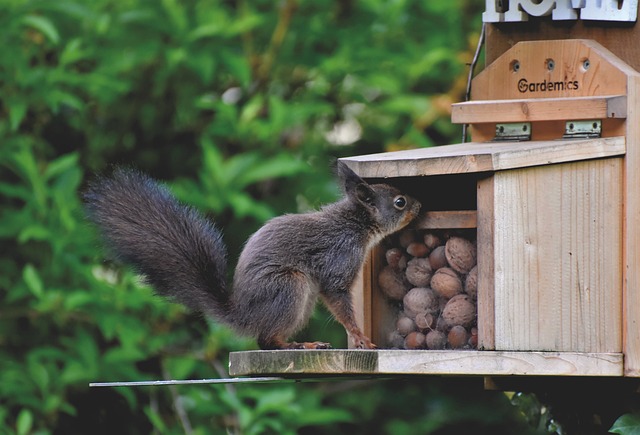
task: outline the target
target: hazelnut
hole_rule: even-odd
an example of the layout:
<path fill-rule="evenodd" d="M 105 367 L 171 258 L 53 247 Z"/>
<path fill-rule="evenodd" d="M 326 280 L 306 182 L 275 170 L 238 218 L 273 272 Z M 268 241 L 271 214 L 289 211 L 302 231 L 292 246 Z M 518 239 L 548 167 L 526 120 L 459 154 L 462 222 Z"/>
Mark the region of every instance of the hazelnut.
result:
<path fill-rule="evenodd" d="M 397 319 L 396 325 L 396 329 L 399 334 L 403 337 L 416 330 L 416 325 L 410 317 L 402 316 Z"/>
<path fill-rule="evenodd" d="M 401 231 L 399 235 L 398 241 L 401 247 L 406 249 L 410 244 L 417 241 L 418 239 L 416 231 L 411 229 L 406 229 L 402 231 Z"/>
<path fill-rule="evenodd" d="M 469 346 L 475 349 L 477 349 L 478 343 L 478 329 L 474 327 L 472 327 L 470 332 L 471 334 L 469 340 Z"/>
<path fill-rule="evenodd" d="M 476 319 L 477 314 L 476 307 L 469 296 L 465 294 L 459 294 L 450 299 L 444 308 L 441 316 L 446 324 L 450 327 L 458 325 L 465 327 L 469 327 L 473 325 Z"/>
<path fill-rule="evenodd" d="M 428 288 L 422 288 L 418 287 L 410 290 L 404 297 L 403 302 L 405 314 L 413 319 L 420 313 L 432 313 L 436 311 L 438 306 L 438 297 L 432 289 Z"/>
<path fill-rule="evenodd" d="M 473 243 L 466 239 L 459 237 L 451 237 L 447 242 L 445 246 L 445 253 L 447 261 L 454 270 L 462 274 L 467 274 L 476 264 L 476 249 Z"/>
<path fill-rule="evenodd" d="M 450 298 L 463 292 L 463 286 L 461 280 L 454 270 L 444 266 L 436 271 L 431 280 L 431 288 L 441 296 L 446 298 Z"/>
<path fill-rule="evenodd" d="M 449 344 L 453 349 L 459 349 L 463 348 L 468 345 L 470 335 L 466 329 L 463 326 L 457 325 L 452 327 L 447 336 Z"/>
<path fill-rule="evenodd" d="M 385 257 L 388 265 L 396 269 L 400 269 L 403 258 L 405 258 L 403 253 L 401 249 L 397 248 L 391 248 L 385 252 Z M 405 267 L 406 265 L 406 259 L 405 261 Z"/>
<path fill-rule="evenodd" d="M 423 312 L 417 314 L 415 318 L 415 324 L 419 330 L 429 330 L 434 328 L 436 323 L 436 316 L 430 313 Z"/>
<path fill-rule="evenodd" d="M 447 342 L 447 336 L 443 332 L 436 330 L 432 330 L 427 333 L 425 340 L 425 342 L 427 349 L 438 350 L 445 349 Z"/>
<path fill-rule="evenodd" d="M 390 266 L 385 266 L 380 272 L 378 276 L 378 284 L 380 289 L 387 298 L 394 300 L 402 300 L 406 293 L 409 287 L 406 282 L 404 274 L 401 270 L 397 270 Z"/>
<path fill-rule="evenodd" d="M 404 341 L 404 345 L 406 349 L 417 349 L 424 348 L 425 344 L 425 335 L 420 332 L 414 331 L 407 335 Z"/>
<path fill-rule="evenodd" d="M 387 343 L 390 348 L 395 348 L 399 349 L 404 348 L 404 343 L 405 339 L 402 335 L 397 332 L 399 331 L 393 331 L 388 335 L 387 339 Z"/>
<path fill-rule="evenodd" d="M 448 266 L 445 251 L 445 246 L 438 246 L 430 253 L 429 258 L 430 264 L 433 270 L 436 270 L 440 268 Z"/>
<path fill-rule="evenodd" d="M 424 258 L 414 258 L 407 263 L 406 276 L 408 281 L 415 286 L 420 287 L 424 287 L 428 286 L 432 275 L 432 270 L 428 259 Z"/>
<path fill-rule="evenodd" d="M 426 245 L 422 243 L 417 242 L 413 242 L 408 246 L 406 250 L 408 254 L 414 257 L 425 257 L 428 253 L 429 251 Z"/>
<path fill-rule="evenodd" d="M 470 271 L 466 278 L 465 283 L 465 291 L 473 300 L 477 299 L 477 291 L 478 269 L 476 264 Z"/>
<path fill-rule="evenodd" d="M 423 239 L 426 246 L 430 251 L 434 250 L 437 247 L 441 245 L 441 241 L 439 237 L 433 233 L 426 233 Z"/>

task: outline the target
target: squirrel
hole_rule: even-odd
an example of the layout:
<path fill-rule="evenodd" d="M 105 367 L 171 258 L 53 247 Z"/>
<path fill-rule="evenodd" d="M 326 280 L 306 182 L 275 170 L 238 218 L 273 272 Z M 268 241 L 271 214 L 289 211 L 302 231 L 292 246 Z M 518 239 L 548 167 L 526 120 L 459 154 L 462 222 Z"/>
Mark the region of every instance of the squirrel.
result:
<path fill-rule="evenodd" d="M 356 348 L 377 348 L 356 324 L 350 290 L 369 250 L 384 238 L 409 224 L 418 214 L 422 204 L 388 184 L 368 184 L 342 162 L 338 161 L 336 170 L 345 194 L 343 198 L 316 211 L 300 214 L 287 214 L 271 219 L 248 239 L 240 255 L 230 290 L 227 285 L 227 250 L 220 230 L 195 209 L 178 201 L 165 186 L 136 169 L 116 168 L 109 177 L 101 176 L 90 182 L 83 196 L 88 219 L 96 224 L 114 255 L 146 278 L 157 294 L 171 299 L 228 325 L 241 334 L 256 338 L 260 349 L 329 349 L 331 344 L 320 342 L 300 343 L 286 341 L 307 323 L 318 298 L 322 299 L 335 318 L 343 325 Z"/>

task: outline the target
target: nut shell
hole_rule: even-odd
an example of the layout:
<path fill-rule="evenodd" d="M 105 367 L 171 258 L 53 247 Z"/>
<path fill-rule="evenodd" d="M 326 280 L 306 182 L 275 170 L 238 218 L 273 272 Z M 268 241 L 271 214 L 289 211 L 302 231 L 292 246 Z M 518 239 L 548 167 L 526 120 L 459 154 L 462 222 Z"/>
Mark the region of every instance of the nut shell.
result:
<path fill-rule="evenodd" d="M 477 291 L 478 269 L 476 264 L 470 271 L 466 278 L 465 283 L 465 291 L 473 300 L 477 299 Z"/>
<path fill-rule="evenodd" d="M 390 248 L 385 253 L 385 257 L 388 265 L 396 269 L 401 268 L 401 263 L 404 255 L 401 249 L 397 248 Z"/>
<path fill-rule="evenodd" d="M 476 249 L 473 243 L 466 239 L 459 237 L 451 237 L 447 242 L 445 246 L 445 253 L 447 261 L 454 270 L 462 274 L 467 274 L 476 264 Z"/>
<path fill-rule="evenodd" d="M 410 290 L 405 296 L 403 300 L 404 311 L 407 316 L 413 319 L 420 313 L 433 313 L 437 311 L 439 301 L 437 295 L 432 289 L 418 287 Z"/>
<path fill-rule="evenodd" d="M 385 266 L 380 272 L 378 276 L 378 284 L 380 289 L 387 298 L 394 300 L 402 300 L 407 292 L 409 286 L 407 285 L 403 271 L 396 269 L 391 266 Z"/>
<path fill-rule="evenodd" d="M 447 267 L 444 267 L 437 270 L 432 277 L 430 285 L 432 289 L 438 293 L 441 296 L 449 299 L 458 294 L 462 293 L 463 289 L 462 282 L 457 273 L 452 269 Z"/>
<path fill-rule="evenodd" d="M 432 273 L 432 269 L 429 260 L 425 258 L 414 258 L 407 263 L 406 276 L 407 280 L 413 285 L 417 287 L 425 287 L 429 285 L 431 279 Z"/>
<path fill-rule="evenodd" d="M 425 347 L 425 341 L 426 337 L 423 333 L 415 331 L 408 334 L 405 339 L 404 344 L 406 349 L 419 349 Z"/>
<path fill-rule="evenodd" d="M 447 342 L 447 335 L 440 331 L 434 330 L 428 332 L 425 339 L 425 342 L 427 349 L 434 350 L 438 350 L 445 349 Z"/>
<path fill-rule="evenodd" d="M 464 294 L 456 295 L 447 303 L 442 312 L 442 319 L 444 320 L 445 324 L 451 327 L 460 325 L 466 328 L 470 327 L 475 323 L 477 315 L 476 306 L 468 295 Z"/>
<path fill-rule="evenodd" d="M 408 246 L 406 250 L 408 254 L 414 257 L 425 257 L 429 253 L 429 249 L 427 247 L 424 243 L 417 242 L 413 242 Z"/>
<path fill-rule="evenodd" d="M 436 247 L 440 246 L 442 242 L 441 241 L 440 239 L 436 234 L 432 233 L 426 233 L 423 238 L 424 242 L 424 243 L 430 251 L 434 250 Z"/>
<path fill-rule="evenodd" d="M 396 325 L 396 329 L 399 334 L 404 337 L 417 329 L 416 325 L 410 317 L 402 316 L 397 319 Z"/>
<path fill-rule="evenodd" d="M 460 349 L 468 346 L 470 335 L 468 331 L 464 327 L 457 325 L 450 330 L 447 336 L 449 344 L 453 349 Z"/>
<path fill-rule="evenodd" d="M 429 256 L 429 259 L 432 270 L 436 270 L 448 266 L 445 251 L 445 245 L 439 246 L 434 249 Z"/>

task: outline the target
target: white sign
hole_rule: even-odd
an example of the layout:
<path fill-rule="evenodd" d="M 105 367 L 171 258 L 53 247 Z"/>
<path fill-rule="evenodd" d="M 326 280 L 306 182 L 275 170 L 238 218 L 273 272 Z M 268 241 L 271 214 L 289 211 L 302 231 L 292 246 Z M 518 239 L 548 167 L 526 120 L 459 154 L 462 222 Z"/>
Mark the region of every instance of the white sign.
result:
<path fill-rule="evenodd" d="M 587 20 L 633 22 L 637 21 L 638 5 L 638 0 L 486 0 L 486 9 L 483 15 L 483 21 L 488 23 L 503 22 L 518 22 L 527 21 L 529 16 L 546 16 L 551 14 L 553 20 L 574 20 L 578 19 Z"/>

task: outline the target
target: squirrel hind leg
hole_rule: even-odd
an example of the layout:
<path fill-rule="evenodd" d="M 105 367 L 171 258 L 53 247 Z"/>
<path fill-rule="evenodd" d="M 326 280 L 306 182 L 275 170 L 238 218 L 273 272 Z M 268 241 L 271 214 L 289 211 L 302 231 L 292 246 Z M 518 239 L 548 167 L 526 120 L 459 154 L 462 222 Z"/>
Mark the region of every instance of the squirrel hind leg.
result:
<path fill-rule="evenodd" d="M 279 337 L 258 337 L 258 346 L 263 350 L 280 350 L 303 349 L 331 349 L 331 345 L 329 343 L 319 342 L 289 342 Z"/>

